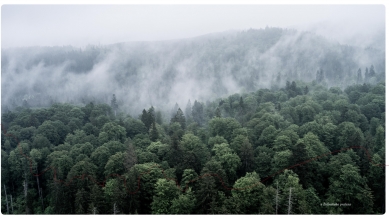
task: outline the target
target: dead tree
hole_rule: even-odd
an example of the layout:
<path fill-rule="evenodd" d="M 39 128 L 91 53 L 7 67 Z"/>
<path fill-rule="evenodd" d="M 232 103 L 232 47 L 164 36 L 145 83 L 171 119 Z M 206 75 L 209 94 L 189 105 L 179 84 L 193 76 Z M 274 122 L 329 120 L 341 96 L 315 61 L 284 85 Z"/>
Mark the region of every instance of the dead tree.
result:
<path fill-rule="evenodd" d="M 9 210 L 8 199 L 7 197 L 6 188 L 4 184 L 4 190 L 6 199 L 7 213 L 8 214 L 9 214 Z"/>
<path fill-rule="evenodd" d="M 291 194 L 292 188 L 290 187 L 289 195 L 288 204 L 288 216 L 291 212 L 292 206 L 292 192 Z"/>

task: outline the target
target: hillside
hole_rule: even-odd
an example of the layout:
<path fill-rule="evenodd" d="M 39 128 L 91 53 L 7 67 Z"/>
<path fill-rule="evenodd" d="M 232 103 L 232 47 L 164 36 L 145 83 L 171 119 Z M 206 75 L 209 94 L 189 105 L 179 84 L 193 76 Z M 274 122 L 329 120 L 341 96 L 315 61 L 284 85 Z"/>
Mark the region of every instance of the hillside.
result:
<path fill-rule="evenodd" d="M 225 32 L 186 39 L 155 42 L 135 42 L 101 46 L 90 46 L 84 49 L 75 48 L 70 46 L 58 47 L 38 47 L 2 49 L 2 110 L 12 109 L 19 105 L 27 104 L 32 107 L 48 106 L 55 102 L 68 102 L 80 105 L 94 101 L 107 104 L 114 93 L 118 99 L 120 109 L 133 114 L 151 105 L 164 109 L 176 103 L 183 107 L 189 99 L 204 101 L 241 92 L 248 92 L 263 88 L 276 88 L 284 86 L 287 81 L 307 81 L 317 80 L 327 87 L 336 86 L 343 88 L 349 85 L 366 82 L 373 83 L 384 79 L 385 54 L 384 46 L 377 48 L 362 48 L 343 45 L 311 33 L 277 28 L 255 29 L 239 32 Z M 373 66 L 374 75 L 364 73 Z M 362 80 L 358 79 L 357 72 L 360 67 Z M 323 73 L 318 77 L 318 71 Z"/>

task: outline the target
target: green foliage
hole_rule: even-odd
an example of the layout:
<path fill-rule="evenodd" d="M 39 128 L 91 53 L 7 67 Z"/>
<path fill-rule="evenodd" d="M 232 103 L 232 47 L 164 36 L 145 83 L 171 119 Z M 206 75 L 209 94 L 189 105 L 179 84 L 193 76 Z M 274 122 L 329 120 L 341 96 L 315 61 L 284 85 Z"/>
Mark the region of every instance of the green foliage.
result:
<path fill-rule="evenodd" d="M 233 131 L 236 129 L 241 128 L 241 126 L 239 123 L 239 122 L 232 118 L 214 118 L 209 121 L 209 127 L 210 135 L 213 136 L 217 136 L 217 135 L 221 136 L 227 140 L 229 142 L 233 141 L 232 140 Z"/>
<path fill-rule="evenodd" d="M 382 214 L 385 200 L 385 171 L 381 166 L 385 160 L 385 84 L 356 84 L 343 90 L 337 87 L 328 89 L 316 83 L 292 81 L 284 88 L 262 89 L 248 94 L 237 94 L 204 103 L 196 101 L 193 105 L 189 102 L 184 113 L 178 106 L 170 116 L 164 117 L 167 113 L 151 107 L 141 113 L 139 120 L 122 113 L 114 116 L 117 102 L 111 105 L 90 103 L 82 107 L 65 104 L 53 104 L 49 109 L 21 108 L 2 113 L 3 132 L 1 137 L 2 155 L 2 186 L 6 188 L 9 205 L 12 194 L 13 214 L 113 214 L 274 214 L 277 208 L 277 214 Z M 322 84 L 328 82 L 327 68 L 323 68 L 318 78 Z M 351 203 L 350 207 L 324 207 L 322 203 Z M 2 213 L 7 211 L 5 194 L 2 193 Z M 379 74 L 373 70 L 367 74 L 375 73 L 367 80 L 376 80 Z M 360 146 L 364 146 L 372 158 L 370 163 L 368 156 Z M 280 77 L 277 84 L 282 84 L 284 79 Z"/>

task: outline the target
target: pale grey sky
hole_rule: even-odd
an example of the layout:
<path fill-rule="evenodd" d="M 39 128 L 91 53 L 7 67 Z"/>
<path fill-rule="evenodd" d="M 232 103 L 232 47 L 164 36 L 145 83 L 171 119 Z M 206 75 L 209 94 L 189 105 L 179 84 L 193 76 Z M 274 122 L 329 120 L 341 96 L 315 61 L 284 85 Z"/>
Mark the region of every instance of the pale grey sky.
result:
<path fill-rule="evenodd" d="M 364 42 L 380 31 L 382 36 L 385 29 L 385 5 L 380 5 L 3 5 L 1 9 L 1 38 L 2 48 L 26 46 L 56 46 L 71 45 L 81 47 L 91 44 L 107 44 L 131 41 L 150 41 L 175 39 L 193 37 L 209 33 L 231 30 L 243 30 L 251 28 L 263 28 L 267 26 L 287 28 L 295 28 L 301 30 L 311 30 L 344 43 L 352 43 L 356 44 Z"/>

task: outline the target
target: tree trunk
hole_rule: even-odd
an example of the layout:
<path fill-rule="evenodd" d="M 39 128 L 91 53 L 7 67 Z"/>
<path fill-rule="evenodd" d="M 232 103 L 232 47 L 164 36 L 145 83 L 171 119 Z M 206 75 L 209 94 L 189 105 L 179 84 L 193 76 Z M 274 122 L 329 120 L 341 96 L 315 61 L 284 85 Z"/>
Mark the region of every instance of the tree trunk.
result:
<path fill-rule="evenodd" d="M 12 194 L 11 196 L 11 202 L 12 214 L 14 212 L 13 207 Z"/>
<path fill-rule="evenodd" d="M 288 205 L 288 216 L 291 212 L 292 204 L 291 197 L 292 199 L 291 192 L 292 188 L 290 188 L 289 196 Z"/>
<path fill-rule="evenodd" d="M 9 210 L 8 199 L 7 197 L 6 188 L 4 184 L 4 190 L 6 199 L 7 213 L 8 214 L 9 214 Z"/>

